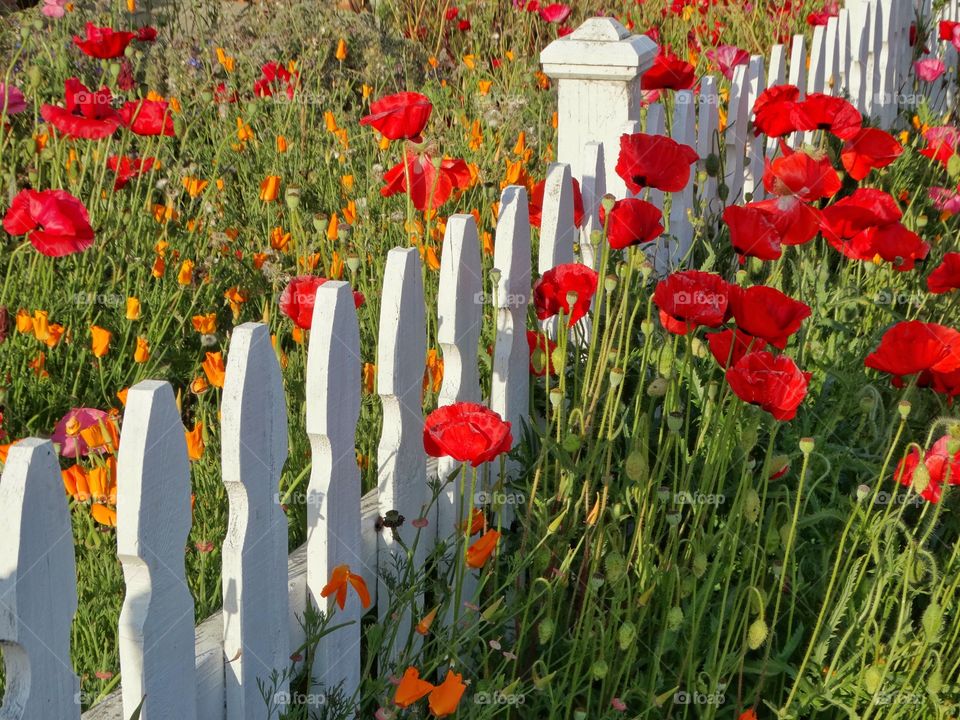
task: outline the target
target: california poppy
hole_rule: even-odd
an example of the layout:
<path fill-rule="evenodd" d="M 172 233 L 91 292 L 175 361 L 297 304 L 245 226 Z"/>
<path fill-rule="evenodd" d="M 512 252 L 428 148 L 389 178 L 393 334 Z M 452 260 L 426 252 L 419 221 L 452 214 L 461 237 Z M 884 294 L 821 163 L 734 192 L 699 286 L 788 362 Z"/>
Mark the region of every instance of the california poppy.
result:
<path fill-rule="evenodd" d="M 483 567 L 489 559 L 498 544 L 501 534 L 496 530 L 490 529 L 468 547 L 466 553 L 466 562 L 467 566 L 474 569 L 478 569 Z"/>
<path fill-rule="evenodd" d="M 175 136 L 175 131 L 172 115 L 168 112 L 169 104 L 166 100 L 157 100 L 144 99 L 136 101 L 129 101 L 124 104 L 119 111 L 125 126 L 135 134 L 143 136 Z"/>
<path fill-rule="evenodd" d="M 888 329 L 884 334 L 877 348 L 865 358 L 864 366 L 891 374 L 899 378 L 928 370 L 947 373 L 960 369 L 960 331 L 937 324 L 914 320 L 898 322 Z"/>
<path fill-rule="evenodd" d="M 729 317 L 729 303 L 730 285 L 717 274 L 694 270 L 687 270 L 673 273 L 658 283 L 654 291 L 653 301 L 658 306 L 661 323 L 669 332 L 682 335 L 686 334 L 697 326 L 720 327 Z"/>
<path fill-rule="evenodd" d="M 626 198 L 616 202 L 610 213 L 609 220 L 605 216 L 604 208 L 600 207 L 600 222 L 607 227 L 607 239 L 611 247 L 618 250 L 651 242 L 661 235 L 664 229 L 662 211 L 651 203 L 637 198 Z"/>
<path fill-rule="evenodd" d="M 765 212 L 754 207 L 730 205 L 723 211 L 723 220 L 728 227 L 732 246 L 742 259 L 746 257 L 755 257 L 761 260 L 775 260 L 780 258 L 782 254 L 781 239 L 779 233 Z"/>
<path fill-rule="evenodd" d="M 92 337 L 92 351 L 95 357 L 99 358 L 104 356 L 108 352 L 112 334 L 109 330 L 93 324 L 90 328 Z"/>
<path fill-rule="evenodd" d="M 126 186 L 133 178 L 150 171 L 155 162 L 155 157 L 135 158 L 126 155 L 122 156 L 112 155 L 107 160 L 107 166 L 115 175 L 113 190 L 119 190 Z"/>
<path fill-rule="evenodd" d="M 726 371 L 726 377 L 731 388 L 738 397 L 746 402 L 759 406 L 778 420 L 789 421 L 795 417 L 797 409 L 806 395 L 811 374 L 800 371 L 792 359 L 785 355 L 776 356 L 766 351 L 755 351 L 747 354 Z"/>
<path fill-rule="evenodd" d="M 534 304 L 538 319 L 544 320 L 563 312 L 568 319 L 568 325 L 571 327 L 586 315 L 597 288 L 598 280 L 598 273 L 588 266 L 578 263 L 568 263 L 559 265 L 545 272 L 537 281 L 533 290 Z M 575 295 L 573 307 L 568 306 L 571 294 Z"/>
<path fill-rule="evenodd" d="M 781 349 L 785 347 L 790 336 L 798 330 L 803 320 L 810 316 L 812 310 L 804 303 L 794 299 L 774 288 L 762 285 L 746 288 L 732 286 L 730 292 L 730 309 L 734 320 L 738 327 L 754 337 L 760 338 Z"/>
<path fill-rule="evenodd" d="M 927 285 L 928 291 L 934 294 L 942 294 L 960 288 L 960 253 L 954 252 L 945 253 L 942 261 L 927 278 Z"/>
<path fill-rule="evenodd" d="M 394 704 L 401 708 L 406 708 L 429 694 L 433 690 L 435 686 L 427 681 L 420 679 L 419 671 L 412 666 L 407 668 L 402 677 L 396 691 L 394 698 Z"/>
<path fill-rule="evenodd" d="M 391 140 L 409 139 L 418 143 L 422 141 L 421 134 L 427 124 L 433 108 L 432 104 L 426 96 L 415 92 L 401 92 L 381 98 L 373 102 L 370 107 L 371 113 L 360 120 L 360 125 L 369 125 Z"/>
<path fill-rule="evenodd" d="M 201 366 L 211 386 L 222 388 L 224 384 L 225 376 L 225 367 L 222 352 L 207 352 Z"/>
<path fill-rule="evenodd" d="M 73 39 L 74 44 L 89 56 L 102 59 L 110 59 L 122 56 L 128 45 L 137 36 L 132 32 L 114 30 L 108 27 L 99 27 L 88 21 L 85 26 L 85 38 L 74 34 Z"/>
<path fill-rule="evenodd" d="M 60 453 L 63 457 L 72 458 L 87 456 L 92 450 L 83 435 L 83 431 L 102 423 L 113 423 L 107 413 L 95 408 L 78 407 L 70 410 L 58 421 L 54 428 L 51 439 L 59 448 Z"/>
<path fill-rule="evenodd" d="M 923 463 L 926 470 L 924 487 L 913 487 L 925 500 L 936 503 L 940 500 L 943 484 L 960 485 L 960 450 L 951 457 L 948 448 L 951 438 L 945 435 L 935 442 L 923 455 Z M 894 475 L 894 479 L 901 484 L 910 487 L 914 486 L 918 479 L 916 472 L 921 460 L 920 450 L 912 446 L 906 457 L 900 461 Z"/>
<path fill-rule="evenodd" d="M 667 192 L 676 192 L 682 190 L 688 183 L 690 176 L 690 166 L 700 158 L 695 150 L 687 145 L 681 144 L 666 136 L 637 133 L 621 135 L 619 156 L 615 169 L 632 193 L 638 193 L 645 187 L 650 187 Z"/>
<path fill-rule="evenodd" d="M 764 134 L 774 138 L 782 136 L 798 130 L 793 118 L 793 110 L 799 99 L 800 91 L 795 85 L 777 85 L 768 88 L 759 95 L 753 106 L 754 118 L 754 131 L 756 135 Z"/>
<path fill-rule="evenodd" d="M 469 167 L 463 160 L 447 158 L 442 160 L 438 167 L 428 155 L 407 153 L 405 161 L 397 164 L 384 174 L 385 186 L 379 191 L 384 198 L 403 192 L 409 193 L 414 206 L 419 210 L 436 210 L 448 200 L 455 189 L 464 190 L 468 188 L 473 180 Z M 410 188 L 406 187 L 409 174 Z"/>
<path fill-rule="evenodd" d="M 64 190 L 38 190 L 24 189 L 16 195 L 3 219 L 3 226 L 7 233 L 15 236 L 24 235 L 41 254 L 53 257 L 59 257 L 83 251 L 93 244 L 94 234 L 87 211 L 80 200 Z"/>
<path fill-rule="evenodd" d="M 462 675 L 448 669 L 444 681 L 430 692 L 428 702 L 431 713 L 437 717 L 443 717 L 455 713 L 466 687 L 462 680 Z"/>
<path fill-rule="evenodd" d="M 875 128 L 863 128 L 851 136 L 845 141 L 841 153 L 841 161 L 848 174 L 855 180 L 859 181 L 867 177 L 872 169 L 886 167 L 896 160 L 903 152 L 903 147 L 893 136 L 882 130 Z"/>
<path fill-rule="evenodd" d="M 652 65 L 641 77 L 641 89 L 646 90 L 660 90 L 664 89 L 683 90 L 693 87 L 695 80 L 695 69 L 692 64 L 681 59 L 661 48 Z"/>
<path fill-rule="evenodd" d="M 330 579 L 321 591 L 321 597 L 325 598 L 335 594 L 335 600 L 342 611 L 345 607 L 348 585 L 352 586 L 356 592 L 363 608 L 368 608 L 372 602 L 365 582 L 362 576 L 352 573 L 348 565 L 344 564 L 333 568 Z"/>
<path fill-rule="evenodd" d="M 763 350 L 767 345 L 766 341 L 752 336 L 741 330 L 733 328 L 728 328 L 721 331 L 707 334 L 706 338 L 710 352 L 719 364 L 725 368 L 735 365 L 739 360 L 749 352 Z"/>
<path fill-rule="evenodd" d="M 297 327 L 304 329 L 310 329 L 312 320 L 317 289 L 329 279 L 323 277 L 308 275 L 301 275 L 291 279 L 279 298 L 279 306 L 281 311 L 293 320 Z M 361 293 L 354 291 L 354 304 L 357 309 L 363 304 L 364 298 Z"/>
<path fill-rule="evenodd" d="M 792 110 L 792 119 L 797 129 L 810 131 L 819 130 L 825 130 L 844 140 L 851 138 L 860 130 L 862 123 L 862 116 L 850 102 L 840 97 L 828 95 L 821 93 L 809 93 L 806 98 L 795 105 Z"/>
<path fill-rule="evenodd" d="M 40 116 L 68 138 L 99 139 L 111 136 L 122 123 L 122 116 L 114 110 L 112 105 L 113 99 L 109 88 L 103 87 L 95 91 L 89 89 L 74 76 L 65 80 L 64 91 L 64 107 L 44 103 L 40 109 Z"/>
<path fill-rule="evenodd" d="M 459 402 L 439 407 L 428 415 L 424 423 L 423 440 L 425 451 L 432 457 L 450 457 L 460 462 L 469 462 L 476 467 L 510 450 L 513 442 L 510 423 L 504 420 L 494 411 L 482 405 L 466 402 Z"/>

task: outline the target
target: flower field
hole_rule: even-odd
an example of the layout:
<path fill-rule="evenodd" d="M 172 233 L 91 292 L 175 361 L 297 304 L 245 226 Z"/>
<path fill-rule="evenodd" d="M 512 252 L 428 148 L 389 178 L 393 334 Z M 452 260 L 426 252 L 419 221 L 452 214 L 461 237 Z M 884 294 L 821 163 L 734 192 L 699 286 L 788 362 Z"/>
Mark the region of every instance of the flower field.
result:
<path fill-rule="evenodd" d="M 359 322 L 362 395 L 355 447 L 362 493 L 376 488 L 384 405 L 377 387 L 378 337 L 387 253 L 392 247 L 417 247 L 423 268 L 427 347 L 422 380 L 423 450 L 476 481 L 478 468 L 513 467 L 513 482 L 492 489 L 509 514 L 475 505 L 426 558 L 411 547 L 404 567 L 381 569 L 414 629 L 399 640 L 373 612 L 363 618 L 364 677 L 358 695 L 311 703 L 309 673 L 291 669 L 296 701 L 262 710 L 264 718 L 357 717 L 598 718 L 954 718 L 960 715 L 960 417 L 953 402 L 960 393 L 960 124 L 933 96 L 948 71 L 935 48 L 960 45 L 960 24 L 919 12 L 913 25 L 910 100 L 884 128 L 842 96 L 843 88 L 808 95 L 787 82 L 766 88 L 751 106 L 751 135 L 767 139 L 762 199 L 729 196 L 722 158 L 658 134 L 623 134 L 615 169 L 629 196 L 602 198 L 596 232 L 575 241 L 581 259 L 534 275 L 525 335 L 529 350 L 530 422 L 517 428 L 483 404 L 440 402 L 445 357 L 438 338 L 438 284 L 448 219 L 457 212 L 474 216 L 486 289 L 500 279 L 493 253 L 503 188 L 520 185 L 528 192 L 534 259 L 551 198 L 545 180 L 559 143 L 556 82 L 541 71 L 538 52 L 594 14 L 607 14 L 660 47 L 642 82 L 642 114 L 656 101 L 673 118 L 677 94 L 715 76 L 723 131 L 735 68 L 838 15 L 836 2 L 667 0 L 576 3 L 382 0 L 378 3 L 44 1 L 0 16 L 0 462 L 23 437 L 51 438 L 57 449 L 74 537 L 79 600 L 70 644 L 85 711 L 121 687 L 117 624 L 126 588 L 117 550 L 117 459 L 128 389 L 144 379 L 164 379 L 173 385 L 190 459 L 192 522 L 184 561 L 197 624 L 221 606 L 221 558 L 229 507 L 220 465 L 223 388 L 233 328 L 249 321 L 266 323 L 282 371 L 291 433 L 278 498 L 288 518 L 290 551 L 306 541 L 311 447 L 305 428 L 307 351 L 318 288 L 332 280 L 349 281 Z M 648 252 L 671 234 L 666 209 L 691 180 L 718 182 L 719 210 L 695 198 L 692 243 L 675 267 L 660 273 Z M 372 589 L 354 567 L 339 565 L 322 592 L 337 606 L 370 606 Z M 490 298 L 479 297 L 483 319 L 477 351 L 482 398 L 489 399 L 499 318 Z M 426 528 L 437 509 L 425 506 L 421 518 L 381 517 L 378 531 L 404 521 Z M 336 632 L 337 610 L 308 619 L 316 636 Z M 591 212 L 575 183 L 573 224 Z M 429 486 L 435 502 L 446 477 Z"/>

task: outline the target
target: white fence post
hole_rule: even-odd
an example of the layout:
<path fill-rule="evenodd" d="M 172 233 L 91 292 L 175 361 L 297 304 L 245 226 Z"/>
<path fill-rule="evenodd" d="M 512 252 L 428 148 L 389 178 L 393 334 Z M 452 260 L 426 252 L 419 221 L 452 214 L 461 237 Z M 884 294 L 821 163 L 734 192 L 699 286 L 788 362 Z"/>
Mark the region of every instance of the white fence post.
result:
<path fill-rule="evenodd" d="M 0 607 L 0 645 L 4 652 L 6 687 L 0 714 L 4 720 L 75 720 L 80 717 L 79 682 L 72 665 L 70 649 L 71 626 L 77 607 L 76 579 L 72 528 L 59 467 L 50 441 L 28 437 L 11 446 L 0 484 Z"/>
<path fill-rule="evenodd" d="M 358 322 L 351 288 L 347 282 L 328 281 L 317 289 L 309 343 L 306 384 L 306 428 L 312 447 L 312 465 L 307 497 L 307 601 L 328 614 L 334 609 L 334 597 L 322 598 L 321 591 L 330 580 L 333 569 L 345 564 L 357 575 L 365 560 L 360 537 L 360 475 L 356 457 L 355 438 L 360 406 L 361 365 Z M 310 691 L 322 694 L 339 685 L 347 698 L 354 697 L 361 682 L 360 623 L 362 613 L 360 601 L 351 590 L 343 611 L 338 606 L 332 625 L 343 625 L 321 639 L 316 650 Z"/>
<path fill-rule="evenodd" d="M 425 303 L 419 251 L 415 248 L 395 248 L 389 251 L 384 272 L 377 355 L 377 388 L 383 407 L 383 420 L 378 452 L 378 500 L 381 517 L 394 509 L 405 518 L 399 527 L 381 529 L 378 536 L 379 549 L 378 566 L 405 568 L 407 562 L 395 563 L 395 558 L 406 559 L 406 551 L 396 538 L 400 537 L 406 547 L 413 547 L 417 529 L 413 522 L 425 515 L 424 507 L 429 501 L 423 433 L 422 391 L 426 353 Z M 410 619 L 408 611 L 400 618 L 388 620 L 391 603 L 387 585 L 381 580 L 378 593 L 378 608 L 380 621 L 397 628 L 398 647 L 394 647 L 390 660 L 401 657 L 409 633 Z M 431 527 L 421 532 L 414 560 L 415 567 L 419 567 L 431 548 L 436 529 Z M 445 246 L 444 255 L 450 250 Z"/>
<path fill-rule="evenodd" d="M 273 693 L 271 708 L 283 709 L 290 681 L 282 676 L 290 661 L 288 621 L 287 560 L 288 522 L 279 502 L 279 482 L 288 449 L 286 402 L 280 367 L 266 324 L 246 323 L 233 329 L 222 398 L 222 477 L 230 503 L 229 521 L 222 557 L 223 619 L 227 720 L 259 720 L 264 717 L 265 701 L 258 682 Z"/>
<path fill-rule="evenodd" d="M 130 717 L 143 700 L 141 720 L 196 720 L 197 700 L 194 642 L 194 602 L 185 580 L 185 547 L 192 521 L 189 464 L 184 430 L 171 386 L 166 382 L 147 380 L 132 387 L 128 393 L 118 457 L 117 546 L 126 584 L 126 593 L 119 621 L 119 647 L 124 715 Z"/>
<path fill-rule="evenodd" d="M 641 96 L 640 77 L 652 64 L 657 52 L 657 45 L 645 35 L 633 35 L 614 19 L 607 17 L 595 17 L 587 20 L 572 33 L 553 42 L 540 53 L 544 74 L 558 81 L 558 161 L 572 165 L 574 177 L 582 177 L 582 154 L 584 145 L 594 140 L 604 145 L 607 191 L 619 197 L 626 197 L 626 184 L 615 172 L 620 147 L 619 138 L 628 122 L 639 120 Z"/>

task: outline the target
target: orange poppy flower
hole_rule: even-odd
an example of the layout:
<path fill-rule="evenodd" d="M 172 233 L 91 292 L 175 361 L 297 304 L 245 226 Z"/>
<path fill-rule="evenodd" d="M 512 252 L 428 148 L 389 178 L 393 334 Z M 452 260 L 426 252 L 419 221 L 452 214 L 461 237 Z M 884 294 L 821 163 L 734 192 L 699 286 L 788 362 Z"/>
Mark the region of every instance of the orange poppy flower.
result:
<path fill-rule="evenodd" d="M 334 211 L 328 222 L 326 233 L 326 237 L 330 242 L 337 240 L 339 232 L 339 221 L 338 214 Z"/>
<path fill-rule="evenodd" d="M 467 685 L 462 682 L 462 675 L 448 670 L 444 681 L 430 692 L 428 703 L 431 711 L 437 718 L 449 715 L 456 711 Z"/>
<path fill-rule="evenodd" d="M 134 355 L 134 361 L 138 363 L 144 363 L 150 358 L 150 347 L 145 337 L 137 337 L 136 343 L 136 347 Z"/>
<path fill-rule="evenodd" d="M 90 329 L 92 337 L 92 351 L 95 357 L 100 358 L 104 356 L 108 352 L 110 343 L 112 338 L 112 333 L 106 329 L 96 325 L 92 325 Z"/>
<path fill-rule="evenodd" d="M 347 55 L 347 46 L 345 41 L 342 37 L 338 41 L 335 53 L 335 57 L 338 61 L 342 61 L 346 59 Z"/>
<path fill-rule="evenodd" d="M 62 477 L 67 495 L 69 495 L 79 502 L 85 502 L 90 499 L 90 493 L 87 472 L 82 466 L 76 464 L 62 471 Z"/>
<path fill-rule="evenodd" d="M 482 509 L 474 506 L 471 520 L 469 524 L 469 536 L 475 535 L 484 529 L 486 522 L 486 518 Z M 461 529 L 466 532 L 468 528 L 468 524 L 465 520 L 461 525 Z"/>
<path fill-rule="evenodd" d="M 362 370 L 362 387 L 365 393 L 372 393 L 375 387 L 376 367 L 373 363 L 364 363 Z"/>
<path fill-rule="evenodd" d="M 272 202 L 276 200 L 279 194 L 279 190 L 281 182 L 281 177 L 276 175 L 268 175 L 260 184 L 259 198 L 263 201 L 268 202 Z"/>
<path fill-rule="evenodd" d="M 239 315 L 240 311 L 240 307 L 247 299 L 247 294 L 237 286 L 233 286 L 225 291 L 224 296 L 228 301 L 235 317 Z"/>
<path fill-rule="evenodd" d="M 415 631 L 419 634 L 425 636 L 429 633 L 430 628 L 436 617 L 439 605 L 430 611 L 416 624 Z"/>
<path fill-rule="evenodd" d="M 151 273 L 153 277 L 158 278 L 162 277 L 165 273 L 166 268 L 166 264 L 165 259 L 161 256 L 157 256 L 153 265 L 151 269 Z"/>
<path fill-rule="evenodd" d="M 344 564 L 335 567 L 332 572 L 330 580 L 321 591 L 321 596 L 325 598 L 335 593 L 335 601 L 343 611 L 346 602 L 348 585 L 352 585 L 360 600 L 363 608 L 368 608 L 372 602 L 365 582 L 361 576 L 351 573 L 348 565 Z"/>
<path fill-rule="evenodd" d="M 205 444 L 203 438 L 203 423 L 200 421 L 196 421 L 192 430 L 185 432 L 187 446 L 189 459 L 193 461 L 199 460 L 202 456 L 205 449 Z"/>
<path fill-rule="evenodd" d="M 198 396 L 209 389 L 209 385 L 206 380 L 202 377 L 197 377 L 191 382 L 190 387 L 191 391 Z"/>
<path fill-rule="evenodd" d="M 486 563 L 492 554 L 496 547 L 500 538 L 500 533 L 495 530 L 489 530 L 468 547 L 466 554 L 466 563 L 468 567 L 476 569 L 482 568 Z"/>
<path fill-rule="evenodd" d="M 44 353 L 40 352 L 34 359 L 28 362 L 28 366 L 40 378 L 48 377 L 49 373 L 45 368 L 45 362 L 46 358 Z"/>
<path fill-rule="evenodd" d="M 25 334 L 33 332 L 33 320 L 29 312 L 23 308 L 17 311 L 16 322 L 17 331 Z"/>
<path fill-rule="evenodd" d="M 284 232 L 283 226 L 277 226 L 272 229 L 270 233 L 270 243 L 272 248 L 279 251 L 286 251 L 291 238 L 291 232 Z"/>
<path fill-rule="evenodd" d="M 139 299 L 136 297 L 128 297 L 126 301 L 126 311 L 125 315 L 126 319 L 131 321 L 139 319 L 141 314 L 141 305 Z"/>
<path fill-rule="evenodd" d="M 177 279 L 179 284 L 184 286 L 192 284 L 193 279 L 193 272 L 195 265 L 193 261 L 184 259 L 179 270 Z"/>
<path fill-rule="evenodd" d="M 207 352 L 205 359 L 202 364 L 202 367 L 209 383 L 215 387 L 222 388 L 225 376 L 225 368 L 223 360 L 222 353 L 218 352 Z"/>
<path fill-rule="evenodd" d="M 444 368 L 443 359 L 439 357 L 438 353 L 436 349 L 430 349 L 427 354 L 425 371 L 423 381 L 423 390 L 425 393 L 428 389 L 435 393 L 439 391 L 442 384 Z"/>
<path fill-rule="evenodd" d="M 431 693 L 435 689 L 434 685 L 427 681 L 420 679 L 419 672 L 417 669 L 411 666 L 406 669 L 397 688 L 393 703 L 404 709 Z"/>
<path fill-rule="evenodd" d="M 81 439 L 87 444 L 90 449 L 97 450 L 106 450 L 111 453 L 116 452 L 119 446 L 119 432 L 115 422 L 111 419 L 105 417 L 95 424 L 84 429 L 79 432 Z"/>
<path fill-rule="evenodd" d="M 209 184 L 209 181 L 190 176 L 188 176 L 183 178 L 182 183 L 188 194 L 192 198 L 198 198 Z"/>
<path fill-rule="evenodd" d="M 202 334 L 213 334 L 216 330 L 216 313 L 208 313 L 210 314 L 198 315 L 192 317 L 192 324 L 195 330 Z"/>
<path fill-rule="evenodd" d="M 112 455 L 107 457 L 104 464 L 96 466 L 87 472 L 87 479 L 90 495 L 95 502 L 115 505 L 117 500 L 117 488 L 116 479 L 117 465 L 116 458 Z"/>
<path fill-rule="evenodd" d="M 129 388 L 125 388 L 120 390 L 116 393 L 117 398 L 118 398 L 123 406 L 127 405 L 126 404 Z"/>
<path fill-rule="evenodd" d="M 91 514 L 95 521 L 102 525 L 109 527 L 115 527 L 117 523 L 117 514 L 115 510 L 102 504 L 96 503 L 91 506 Z"/>

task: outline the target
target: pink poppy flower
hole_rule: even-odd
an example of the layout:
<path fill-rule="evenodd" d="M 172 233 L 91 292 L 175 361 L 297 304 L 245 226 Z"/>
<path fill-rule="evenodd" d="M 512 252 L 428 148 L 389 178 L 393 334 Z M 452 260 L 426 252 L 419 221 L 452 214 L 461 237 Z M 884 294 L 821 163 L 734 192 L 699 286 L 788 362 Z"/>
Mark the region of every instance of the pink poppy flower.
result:
<path fill-rule="evenodd" d="M 550 23 L 559 24 L 563 23 L 571 14 L 571 8 L 565 4 L 555 3 L 539 8 L 538 13 L 543 20 Z"/>
<path fill-rule="evenodd" d="M 51 440 L 60 447 L 60 453 L 63 457 L 72 458 L 85 456 L 89 454 L 90 448 L 81 435 L 82 431 L 94 426 L 102 421 L 105 423 L 112 422 L 106 412 L 95 408 L 78 407 L 70 410 L 56 424 Z"/>
<path fill-rule="evenodd" d="M 933 82 L 945 73 L 946 69 L 945 63 L 941 60 L 937 58 L 925 58 L 915 62 L 914 67 L 917 77 L 925 82 Z"/>
<path fill-rule="evenodd" d="M 735 46 L 729 45 L 721 45 L 714 49 L 708 50 L 706 56 L 716 64 L 721 72 L 727 79 L 732 80 L 734 68 L 739 65 L 749 63 L 750 56 L 748 52 Z"/>
<path fill-rule="evenodd" d="M 8 86 L 0 81 L 0 112 L 4 112 L 4 106 L 7 115 L 10 116 L 23 112 L 27 106 L 25 98 L 22 92 L 16 87 L 12 85 Z"/>

